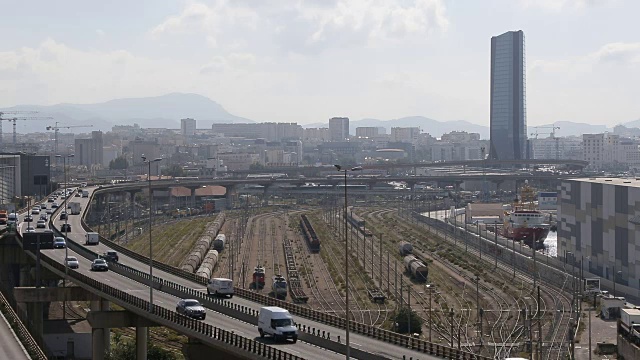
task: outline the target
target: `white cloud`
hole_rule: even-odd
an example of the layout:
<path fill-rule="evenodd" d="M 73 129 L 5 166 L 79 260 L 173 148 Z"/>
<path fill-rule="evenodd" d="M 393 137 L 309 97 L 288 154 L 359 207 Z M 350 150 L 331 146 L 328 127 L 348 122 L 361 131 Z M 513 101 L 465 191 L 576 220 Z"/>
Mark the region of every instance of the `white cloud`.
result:
<path fill-rule="evenodd" d="M 590 7 L 602 5 L 613 2 L 611 0 L 521 0 L 522 6 L 529 8 L 541 8 L 543 9 L 557 12 L 562 11 L 567 9 L 572 10 L 578 10 Z"/>
<path fill-rule="evenodd" d="M 585 73 L 594 71 L 596 66 L 614 63 L 617 65 L 631 66 L 632 67 L 640 63 L 640 42 L 630 43 L 615 42 L 604 45 L 594 52 L 580 56 L 565 59 L 547 60 L 538 59 L 533 61 L 529 71 L 536 72 L 541 71 L 551 73 Z"/>
<path fill-rule="evenodd" d="M 424 36 L 437 31 L 444 31 L 448 28 L 449 22 L 443 0 L 337 0 L 333 1 L 301 0 L 294 2 L 266 1 L 248 6 L 247 2 L 219 0 L 210 5 L 199 3 L 191 3 L 179 14 L 168 18 L 149 32 L 158 39 L 162 35 L 183 33 L 187 34 L 202 33 L 209 45 L 214 47 L 218 45 L 222 37 L 240 37 L 239 28 L 250 30 L 261 35 L 272 36 L 283 49 L 294 52 L 318 52 L 328 47 L 340 47 L 358 45 L 373 45 L 382 40 L 395 39 L 413 35 Z"/>

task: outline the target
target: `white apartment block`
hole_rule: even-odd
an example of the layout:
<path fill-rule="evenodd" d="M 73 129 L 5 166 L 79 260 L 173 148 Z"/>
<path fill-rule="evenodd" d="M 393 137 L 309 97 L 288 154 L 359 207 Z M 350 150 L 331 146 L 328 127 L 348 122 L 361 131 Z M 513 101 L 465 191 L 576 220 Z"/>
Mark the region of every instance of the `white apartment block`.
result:
<path fill-rule="evenodd" d="M 598 169 L 617 164 L 634 168 L 640 168 L 640 150 L 637 142 L 630 139 L 622 138 L 618 135 L 605 133 L 601 134 L 583 134 L 583 159 L 589 162 L 589 166 Z"/>
<path fill-rule="evenodd" d="M 356 130 L 356 137 L 363 138 L 371 138 L 376 137 L 379 133 L 379 128 L 377 127 L 357 127 Z"/>
<path fill-rule="evenodd" d="M 531 144 L 532 153 L 531 155 L 533 159 L 562 159 L 581 160 L 584 158 L 583 153 L 583 145 L 581 139 L 573 137 L 569 138 L 561 137 L 554 137 L 556 138 L 546 137 L 548 138 L 534 139 L 529 139 Z"/>
<path fill-rule="evenodd" d="M 184 118 L 186 119 L 181 119 L 181 135 L 184 136 L 194 136 L 196 131 L 196 120 L 191 118 Z"/>
<path fill-rule="evenodd" d="M 397 142 L 416 143 L 420 134 L 420 129 L 417 127 L 392 127 L 391 130 L 390 142 Z"/>
<path fill-rule="evenodd" d="M 329 128 L 307 128 L 303 130 L 303 141 L 309 141 L 326 142 L 330 141 L 330 135 Z"/>
<path fill-rule="evenodd" d="M 454 143 L 468 143 L 476 141 L 480 141 L 480 133 L 469 133 L 465 131 L 453 131 L 442 135 L 441 140 Z"/>
<path fill-rule="evenodd" d="M 344 141 L 349 139 L 349 117 L 334 117 L 329 119 L 329 123 L 330 141 Z"/>

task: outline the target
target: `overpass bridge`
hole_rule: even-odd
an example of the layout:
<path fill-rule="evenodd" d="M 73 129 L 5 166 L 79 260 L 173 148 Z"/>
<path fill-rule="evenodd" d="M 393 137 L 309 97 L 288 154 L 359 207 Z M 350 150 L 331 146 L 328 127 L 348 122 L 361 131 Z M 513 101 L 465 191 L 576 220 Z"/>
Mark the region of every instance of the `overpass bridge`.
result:
<path fill-rule="evenodd" d="M 583 160 L 561 159 L 537 159 L 515 160 L 488 160 L 445 161 L 426 163 L 422 162 L 412 163 L 398 163 L 370 164 L 360 165 L 365 169 L 385 169 L 389 170 L 394 169 L 410 168 L 415 169 L 419 168 L 460 167 L 471 167 L 478 168 L 491 167 L 510 168 L 515 166 L 522 167 L 541 165 L 559 165 L 568 166 L 570 169 L 581 170 L 588 166 L 588 162 Z M 307 174 L 311 175 L 334 170 L 333 166 L 304 166 L 290 167 L 271 167 L 263 171 L 247 170 L 234 170 L 233 174 L 247 175 L 247 174 L 270 173 Z"/>
<path fill-rule="evenodd" d="M 229 300 L 210 299 L 205 292 L 205 279 L 155 261 L 153 279 L 148 275 L 149 259 L 102 238 L 99 246 L 83 247 L 85 233 L 91 230 L 83 220 L 93 196 L 112 191 L 122 191 L 121 186 L 90 188 L 90 198 L 72 198 L 80 202 L 84 210 L 82 216 L 70 216 L 68 220 L 72 230 L 68 235 L 69 254 L 78 257 L 81 267 L 77 270 L 69 270 L 69 278 L 85 292 L 72 293 L 70 288 L 35 288 L 16 289 L 16 297 L 22 302 L 35 304 L 30 315 L 36 324 L 42 322 L 42 304 L 48 301 L 71 300 L 90 300 L 92 310 L 88 318 L 92 326 L 92 359 L 102 359 L 109 342 L 109 328 L 123 326 L 136 327 L 138 358 L 145 358 L 147 341 L 145 327 L 163 325 L 223 352 L 244 358 L 295 359 L 342 358 L 346 348 L 339 338 L 344 339 L 345 319 L 264 296 L 244 289 L 236 288 L 236 297 Z M 351 321 L 353 358 L 372 359 L 428 359 L 445 357 L 454 358 L 482 358 L 458 350 L 412 338 Z M 263 305 L 275 305 L 288 308 L 302 328 L 298 344 L 278 344 L 257 340 L 257 311 Z M 204 322 L 189 319 L 174 312 L 175 303 L 181 298 L 197 298 L 207 309 L 207 318 Z M 41 267 L 59 278 L 65 277 L 64 250 L 40 250 Z M 88 270 L 90 262 L 103 252 L 112 249 L 120 252 L 120 264 L 114 264 L 107 273 L 96 273 Z M 55 212 L 48 224 L 58 236 L 61 222 Z M 109 311 L 109 303 L 120 305 L 125 311 Z M 149 305 L 149 284 L 154 288 L 154 303 Z M 22 227 L 14 238 L 23 247 Z M 33 251 L 25 251 L 32 259 L 37 257 Z"/>

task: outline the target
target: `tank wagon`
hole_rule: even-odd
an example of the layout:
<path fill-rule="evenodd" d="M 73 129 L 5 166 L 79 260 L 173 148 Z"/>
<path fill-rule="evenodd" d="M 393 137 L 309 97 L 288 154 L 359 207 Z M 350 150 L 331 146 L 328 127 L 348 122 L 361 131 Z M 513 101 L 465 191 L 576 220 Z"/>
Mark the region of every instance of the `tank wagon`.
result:
<path fill-rule="evenodd" d="M 215 250 L 211 250 L 207 252 L 207 253 L 202 263 L 198 269 L 196 275 L 204 277 L 208 279 L 210 278 L 217 263 L 218 259 L 218 252 Z"/>
<path fill-rule="evenodd" d="M 278 299 L 284 300 L 286 298 L 287 292 L 287 284 L 286 280 L 283 276 L 279 275 L 274 275 L 273 278 L 272 290 L 275 297 Z"/>
<path fill-rule="evenodd" d="M 214 250 L 216 250 L 220 252 L 223 250 L 224 250 L 226 242 L 226 236 L 223 234 L 218 234 L 215 238 L 213 242 L 213 246 Z"/>
<path fill-rule="evenodd" d="M 204 234 L 200 236 L 191 252 L 181 266 L 182 270 L 192 273 L 196 272 L 204 260 L 211 248 L 212 242 L 220 230 L 224 222 L 225 218 L 224 213 L 219 213 L 213 222 L 208 224 Z"/>
<path fill-rule="evenodd" d="M 312 253 L 316 253 L 320 251 L 320 241 L 316 233 L 308 219 L 306 214 L 301 215 L 300 225 L 302 229 L 309 248 Z"/>
<path fill-rule="evenodd" d="M 406 271 L 411 274 L 412 278 L 418 281 L 426 282 L 428 277 L 428 267 L 419 259 L 413 255 L 409 255 L 404 257 L 404 263 Z"/>
<path fill-rule="evenodd" d="M 399 253 L 401 256 L 405 256 L 410 255 L 413 253 L 413 248 L 411 244 L 409 242 L 405 241 L 401 241 L 398 245 Z"/>

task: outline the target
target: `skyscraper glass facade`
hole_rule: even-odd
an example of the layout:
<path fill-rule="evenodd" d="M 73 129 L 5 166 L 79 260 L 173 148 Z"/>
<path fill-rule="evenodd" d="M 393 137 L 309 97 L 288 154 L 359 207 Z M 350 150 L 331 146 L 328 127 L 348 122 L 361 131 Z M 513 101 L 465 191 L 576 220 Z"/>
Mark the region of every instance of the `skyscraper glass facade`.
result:
<path fill-rule="evenodd" d="M 491 38 L 491 73 L 490 136 L 490 158 L 502 160 L 526 159 L 526 85 L 525 48 L 524 33 L 520 31 L 511 31 Z"/>

